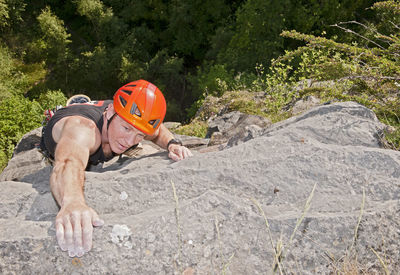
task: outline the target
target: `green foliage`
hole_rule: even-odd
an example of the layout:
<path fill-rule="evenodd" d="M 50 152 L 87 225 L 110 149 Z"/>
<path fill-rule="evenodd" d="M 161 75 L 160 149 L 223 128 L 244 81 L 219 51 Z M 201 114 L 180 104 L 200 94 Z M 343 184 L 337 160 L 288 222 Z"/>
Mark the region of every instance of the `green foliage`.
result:
<path fill-rule="evenodd" d="M 207 63 L 205 66 L 198 68 L 197 75 L 195 76 L 189 76 L 189 81 L 192 86 L 193 93 L 198 100 L 191 106 L 188 110 L 189 117 L 193 116 L 196 111 L 196 106 L 200 107 L 200 103 L 205 97 L 210 96 L 215 96 L 220 97 L 228 91 L 235 91 L 246 90 L 257 78 L 254 74 L 248 73 L 235 75 L 233 70 L 227 70 L 226 65 L 216 64 L 212 65 Z"/>
<path fill-rule="evenodd" d="M 46 7 L 37 18 L 42 35 L 41 39 L 37 41 L 37 45 L 47 57 L 47 61 L 52 64 L 56 64 L 61 62 L 65 60 L 67 53 L 67 45 L 72 42 L 69 40 L 70 36 L 67 32 L 64 26 L 64 22 L 51 12 L 50 7 Z"/>
<path fill-rule="evenodd" d="M 200 68 L 198 71 L 197 77 L 193 79 L 197 91 L 203 92 L 207 95 L 221 96 L 223 93 L 232 88 L 233 87 L 228 86 L 233 82 L 233 71 L 228 72 L 225 65 L 216 64 L 207 68 L 206 66 L 206 71 L 202 71 Z"/>
<path fill-rule="evenodd" d="M 97 0 L 75 0 L 77 1 L 73 1 L 77 6 L 77 11 L 80 15 L 85 16 L 87 16 L 89 20 L 93 22 L 94 24 L 98 25 L 103 21 L 113 16 L 113 13 L 111 8 L 106 8 L 102 2 L 103 1 Z"/>
<path fill-rule="evenodd" d="M 22 21 L 22 14 L 25 10 L 26 2 L 25 4 L 23 0 L 0 0 L 0 29 L 4 28 L 9 27 L 14 24 L 18 23 Z"/>
<path fill-rule="evenodd" d="M 400 151 L 400 127 L 398 126 L 394 128 L 395 129 L 391 132 L 387 131 L 385 132 L 385 136 L 387 143 L 387 147 L 393 149 Z"/>
<path fill-rule="evenodd" d="M 8 21 L 9 17 L 8 12 L 8 7 L 5 0 L 0 0 L 0 28 L 8 25 Z"/>
<path fill-rule="evenodd" d="M 174 133 L 182 135 L 195 136 L 202 138 L 206 138 L 205 137 L 207 133 L 208 126 L 206 122 L 198 120 L 195 120 L 190 123 L 190 124 L 182 126 L 181 125 L 178 129 L 174 130 Z"/>
<path fill-rule="evenodd" d="M 0 46 L 0 101 L 5 98 L 13 94 L 19 94 L 22 92 L 20 89 L 22 85 L 23 87 L 25 82 L 24 77 L 21 73 L 16 70 L 15 60 L 12 58 L 11 54 L 7 48 Z"/>
<path fill-rule="evenodd" d="M 12 95 L 21 95 L 25 93 L 30 87 L 39 81 L 44 78 L 46 72 L 44 68 L 43 64 L 25 64 L 19 60 L 13 57 L 11 53 L 7 47 L 0 46 L 0 101 L 3 99 Z"/>
<path fill-rule="evenodd" d="M 106 6 L 99 0 L 77 0 L 73 1 L 76 5 L 78 14 L 85 17 L 90 21 L 93 28 L 96 40 L 100 42 L 102 38 L 106 38 L 108 33 L 101 29 L 103 28 L 107 28 L 107 26 L 113 19 L 113 13 L 112 8 Z"/>
<path fill-rule="evenodd" d="M 66 105 L 67 98 L 65 96 L 61 91 L 62 90 L 58 90 L 54 91 L 50 90 L 45 93 L 40 95 L 37 101 L 43 110 L 50 109 L 52 109 L 59 105 L 64 106 Z"/>
<path fill-rule="evenodd" d="M 364 9 L 374 2 L 370 0 L 356 1 L 350 0 L 338 1 L 334 0 L 324 1 L 308 1 L 276 0 L 272 1 L 254 0 L 248 0 L 237 10 L 236 15 L 235 30 L 227 45 L 223 45 L 218 55 L 218 62 L 227 65 L 229 69 L 233 69 L 237 72 L 249 72 L 253 70 L 257 64 L 263 64 L 267 69 L 270 65 L 271 59 L 275 58 L 284 53 L 284 50 L 297 48 L 300 43 L 279 36 L 283 30 L 291 29 L 295 29 L 300 32 L 315 34 L 320 34 L 330 25 L 342 20 L 346 21 L 358 14 L 364 14 Z M 330 27 L 329 32 L 329 36 L 339 35 L 343 38 L 346 36 Z M 334 14 L 331 10 L 335 10 Z M 231 32 L 228 28 L 227 32 Z"/>
<path fill-rule="evenodd" d="M 287 1 L 276 0 L 272 1 L 256 0 L 248 0 L 237 12 L 236 22 L 237 30 L 230 41 L 226 51 L 219 52 L 219 60 L 225 63 L 228 63 L 230 68 L 234 68 L 237 71 L 247 71 L 258 63 L 268 64 L 270 59 L 279 55 L 283 48 L 283 41 L 278 35 L 284 27 L 284 12 Z"/>
<path fill-rule="evenodd" d="M 42 110 L 39 104 L 35 101 L 31 101 L 19 95 L 14 95 L 5 99 L 0 102 L 0 151 L 4 153 L 0 157 L 1 158 L 0 169 L 1 170 L 5 167 L 8 160 L 12 155 L 14 147 L 24 134 L 35 128 L 39 127 L 42 120 Z"/>
<path fill-rule="evenodd" d="M 203 59 L 209 46 L 209 37 L 214 33 L 216 28 L 224 23 L 230 12 L 230 7 L 222 0 L 178 0 L 176 1 L 172 1 L 170 8 L 170 17 L 167 31 L 172 36 L 172 50 L 187 57 L 187 59 L 198 61 Z"/>
<path fill-rule="evenodd" d="M 80 58 L 73 60 L 73 62 L 69 64 L 68 79 L 66 81 L 54 83 L 55 87 L 61 87 L 61 90 L 69 90 L 68 95 L 79 93 L 85 94 L 94 99 L 105 99 L 112 96 L 118 87 L 119 85 L 117 79 L 114 78 L 118 65 L 118 59 L 114 54 L 108 51 L 104 45 L 100 44 L 91 51 L 82 52 Z M 68 88 L 69 84 L 75 89 Z"/>

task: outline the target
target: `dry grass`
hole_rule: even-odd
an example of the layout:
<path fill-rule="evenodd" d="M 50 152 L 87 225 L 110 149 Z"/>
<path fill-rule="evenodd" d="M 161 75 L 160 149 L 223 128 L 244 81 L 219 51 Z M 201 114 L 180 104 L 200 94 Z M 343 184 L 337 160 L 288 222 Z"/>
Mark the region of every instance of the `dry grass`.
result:
<path fill-rule="evenodd" d="M 252 198 L 251 199 L 255 205 L 256 205 L 264 219 L 268 236 L 269 236 L 270 244 L 274 252 L 274 271 L 279 270 L 279 274 L 287 274 L 283 264 L 283 261 L 287 252 L 289 251 L 290 246 L 299 227 L 307 213 L 311 205 L 312 199 L 314 195 L 316 184 L 315 184 L 305 204 L 301 215 L 298 219 L 296 223 L 295 227 L 291 235 L 288 243 L 285 249 L 283 244 L 282 237 L 278 240 L 276 246 L 274 244 L 268 220 L 260 204 L 256 199 Z"/>
<path fill-rule="evenodd" d="M 176 191 L 175 185 L 173 181 L 171 179 L 171 184 L 173 192 L 173 194 L 175 202 L 175 214 L 177 227 L 178 243 L 178 259 L 176 264 L 180 274 L 182 274 L 183 273 L 181 265 L 182 261 L 181 262 L 182 248 L 183 250 L 182 243 L 182 239 L 181 228 L 180 219 L 179 204 L 179 200 Z"/>

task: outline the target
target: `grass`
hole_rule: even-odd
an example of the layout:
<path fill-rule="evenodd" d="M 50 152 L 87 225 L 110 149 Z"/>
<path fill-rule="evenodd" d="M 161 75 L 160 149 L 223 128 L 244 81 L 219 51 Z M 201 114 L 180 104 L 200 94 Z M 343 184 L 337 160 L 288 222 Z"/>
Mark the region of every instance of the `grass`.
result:
<path fill-rule="evenodd" d="M 350 251 L 352 251 L 355 245 L 357 240 L 359 227 L 361 222 L 364 211 L 365 203 L 365 190 L 363 187 L 363 192 L 362 201 L 360 209 L 360 215 L 359 215 L 357 224 L 355 228 L 354 233 L 353 241 L 350 248 Z"/>
<path fill-rule="evenodd" d="M 375 250 L 371 247 L 370 246 L 371 251 L 375 254 L 384 270 L 386 275 L 389 275 L 390 273 L 386 264 Z"/>
<path fill-rule="evenodd" d="M 311 205 L 311 202 L 315 192 L 316 184 L 315 184 L 306 202 L 301 215 L 298 219 L 296 223 L 295 227 L 290 237 L 289 242 L 284 252 L 283 247 L 282 238 L 278 241 L 276 247 L 274 244 L 268 220 L 260 204 L 256 199 L 252 198 L 251 199 L 256 206 L 259 210 L 265 222 L 266 228 L 267 233 L 270 241 L 270 244 L 274 252 L 274 272 L 277 268 L 280 274 L 286 274 L 285 269 L 283 265 L 283 261 L 285 257 L 285 252 L 289 250 L 290 246 L 297 231 Z"/>
<path fill-rule="evenodd" d="M 267 233 L 269 238 L 270 244 L 273 250 L 274 254 L 274 270 L 276 270 L 276 266 L 279 270 L 280 274 L 283 274 L 283 268 L 281 263 L 282 247 L 281 242 L 278 242 L 277 246 L 275 247 L 270 227 L 269 222 L 260 204 L 256 199 L 252 198 L 251 199 L 253 202 L 257 207 L 261 214 L 264 219 Z"/>
<path fill-rule="evenodd" d="M 190 136 L 194 136 L 198 137 L 203 138 L 205 137 L 207 132 L 208 126 L 206 122 L 202 121 L 195 119 L 197 120 L 193 120 L 190 124 L 178 127 L 177 129 L 173 130 L 172 131 L 177 134 Z"/>
<path fill-rule="evenodd" d="M 182 261 L 181 260 L 182 248 L 183 250 L 182 241 L 181 226 L 179 216 L 180 218 L 179 205 L 179 200 L 176 191 L 175 185 L 173 181 L 171 179 L 171 184 L 173 192 L 173 196 L 175 201 L 175 214 L 177 227 L 178 245 L 178 256 L 177 267 L 179 270 L 180 274 L 182 274 L 183 273 L 181 265 Z"/>

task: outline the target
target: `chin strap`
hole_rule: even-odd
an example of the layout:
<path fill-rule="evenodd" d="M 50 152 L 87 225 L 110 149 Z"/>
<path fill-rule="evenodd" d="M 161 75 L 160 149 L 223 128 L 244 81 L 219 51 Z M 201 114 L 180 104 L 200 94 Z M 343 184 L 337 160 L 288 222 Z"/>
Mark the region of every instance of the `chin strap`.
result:
<path fill-rule="evenodd" d="M 107 120 L 107 131 L 108 131 L 110 124 L 113 119 L 116 115 L 116 113 L 114 113 L 111 118 Z"/>

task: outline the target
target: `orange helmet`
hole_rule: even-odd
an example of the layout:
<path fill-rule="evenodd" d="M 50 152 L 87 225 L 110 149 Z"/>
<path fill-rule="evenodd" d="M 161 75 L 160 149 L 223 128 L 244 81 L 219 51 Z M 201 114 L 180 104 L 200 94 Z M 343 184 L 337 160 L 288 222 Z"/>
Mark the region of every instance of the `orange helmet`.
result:
<path fill-rule="evenodd" d="M 144 80 L 138 80 L 127 84 L 118 89 L 113 98 L 113 105 L 116 112 L 119 116 L 139 130 L 148 135 L 153 135 L 163 121 L 166 113 L 166 102 L 164 97 L 160 90 L 156 86 L 149 82 Z"/>

